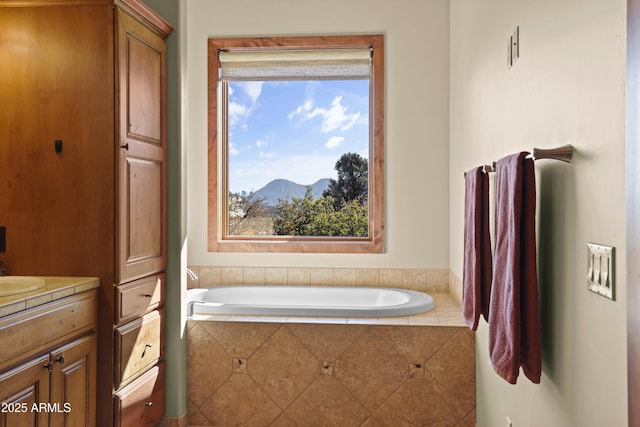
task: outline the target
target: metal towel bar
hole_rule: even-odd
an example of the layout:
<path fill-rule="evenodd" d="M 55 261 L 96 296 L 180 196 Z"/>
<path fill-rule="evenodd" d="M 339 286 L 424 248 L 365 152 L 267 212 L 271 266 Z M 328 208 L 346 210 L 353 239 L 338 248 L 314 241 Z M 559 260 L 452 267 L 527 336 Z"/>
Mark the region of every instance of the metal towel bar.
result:
<path fill-rule="evenodd" d="M 570 163 L 573 155 L 573 146 L 569 144 L 563 146 L 549 149 L 533 148 L 532 153 L 526 157 L 534 160 L 547 159 L 558 160 Z M 496 162 L 492 162 L 492 165 L 483 165 L 482 170 L 486 173 L 495 172 Z M 466 171 L 464 175 L 466 178 Z"/>

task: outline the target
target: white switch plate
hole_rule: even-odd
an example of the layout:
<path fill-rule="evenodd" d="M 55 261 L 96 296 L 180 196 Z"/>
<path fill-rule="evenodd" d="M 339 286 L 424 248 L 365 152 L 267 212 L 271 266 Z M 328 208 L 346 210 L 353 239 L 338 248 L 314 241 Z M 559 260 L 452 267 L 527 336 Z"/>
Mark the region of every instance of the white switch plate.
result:
<path fill-rule="evenodd" d="M 613 247 L 590 243 L 588 243 L 587 258 L 587 288 L 591 291 L 615 301 L 615 248 Z"/>

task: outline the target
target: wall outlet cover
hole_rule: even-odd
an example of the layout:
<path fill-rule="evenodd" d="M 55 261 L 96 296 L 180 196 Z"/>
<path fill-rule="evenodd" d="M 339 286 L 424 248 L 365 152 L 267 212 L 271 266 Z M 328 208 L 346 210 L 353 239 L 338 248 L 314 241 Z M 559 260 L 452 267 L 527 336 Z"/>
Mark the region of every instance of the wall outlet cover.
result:
<path fill-rule="evenodd" d="M 591 243 L 587 243 L 587 288 L 591 291 L 615 301 L 615 247 L 607 246 Z"/>

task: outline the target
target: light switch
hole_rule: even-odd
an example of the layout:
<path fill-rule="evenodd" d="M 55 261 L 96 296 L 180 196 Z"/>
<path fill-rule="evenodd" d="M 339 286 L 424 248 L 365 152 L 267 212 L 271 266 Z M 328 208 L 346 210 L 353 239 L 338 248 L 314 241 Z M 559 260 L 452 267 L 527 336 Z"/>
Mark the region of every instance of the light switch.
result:
<path fill-rule="evenodd" d="M 511 48 L 512 64 L 516 62 L 519 57 L 520 46 L 519 43 L 519 25 L 514 31 L 511 37 Z"/>
<path fill-rule="evenodd" d="M 511 68 L 519 57 L 520 48 L 519 45 L 519 25 L 513 32 L 511 36 L 510 36 L 508 40 L 507 51 L 507 69 Z"/>
<path fill-rule="evenodd" d="M 587 288 L 591 291 L 610 299 L 615 300 L 615 248 L 613 247 L 588 243 L 587 258 Z"/>

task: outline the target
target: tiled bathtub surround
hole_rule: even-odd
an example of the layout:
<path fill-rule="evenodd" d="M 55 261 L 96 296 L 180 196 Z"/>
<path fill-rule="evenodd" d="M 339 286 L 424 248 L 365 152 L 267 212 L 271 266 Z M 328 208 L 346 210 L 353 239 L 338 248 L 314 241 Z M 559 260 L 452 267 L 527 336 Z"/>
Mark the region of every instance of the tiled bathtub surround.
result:
<path fill-rule="evenodd" d="M 428 292 L 448 292 L 451 280 L 449 269 L 386 269 L 364 268 L 320 268 L 298 267 L 225 267 L 191 266 L 189 268 L 195 273 L 197 279 L 188 278 L 188 288 L 199 287 L 208 287 L 226 285 L 294 285 L 317 286 L 359 286 L 392 287 Z"/>
<path fill-rule="evenodd" d="M 465 327 L 340 324 L 268 323 L 190 320 L 188 324 L 188 421 L 190 426 L 331 426 L 473 426 L 475 419 L 475 388 L 474 335 Z"/>

